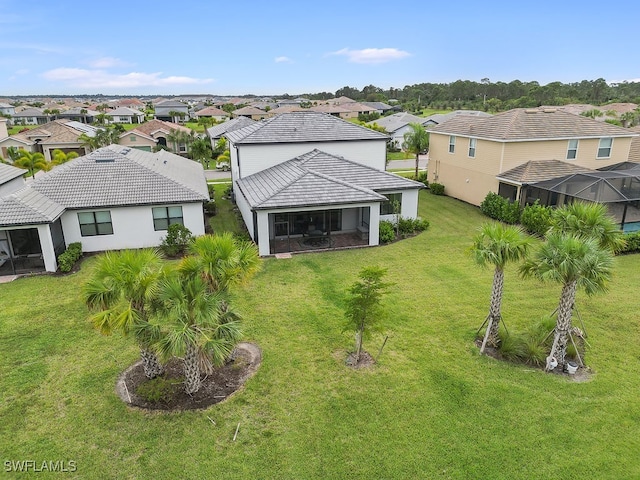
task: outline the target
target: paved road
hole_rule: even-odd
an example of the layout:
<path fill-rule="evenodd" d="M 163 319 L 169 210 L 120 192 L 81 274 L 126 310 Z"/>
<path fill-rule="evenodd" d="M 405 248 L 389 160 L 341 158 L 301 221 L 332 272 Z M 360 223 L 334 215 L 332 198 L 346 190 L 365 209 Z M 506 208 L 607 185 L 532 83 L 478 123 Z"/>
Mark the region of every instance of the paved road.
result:
<path fill-rule="evenodd" d="M 407 160 L 396 160 L 390 161 L 387 167 L 388 170 L 395 169 L 393 170 L 402 169 L 411 170 L 415 168 L 415 159 L 409 159 Z M 231 176 L 230 172 L 225 172 L 214 170 L 205 170 L 205 175 L 207 180 L 230 180 Z M 428 160 L 428 155 L 421 155 L 419 161 L 419 168 L 424 170 L 427 166 Z"/>

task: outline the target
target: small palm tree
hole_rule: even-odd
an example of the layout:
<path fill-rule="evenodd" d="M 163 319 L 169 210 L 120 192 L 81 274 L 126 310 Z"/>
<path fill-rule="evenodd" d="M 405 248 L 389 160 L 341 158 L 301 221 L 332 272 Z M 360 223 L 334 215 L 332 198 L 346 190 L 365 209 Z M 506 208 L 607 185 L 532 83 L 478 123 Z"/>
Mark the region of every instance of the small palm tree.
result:
<path fill-rule="evenodd" d="M 36 172 L 41 171 L 47 171 L 51 168 L 50 164 L 46 160 L 43 154 L 38 152 L 29 152 L 25 150 L 20 150 L 18 159 L 14 162 L 14 166 L 24 168 L 28 170 L 31 176 L 35 177 Z"/>
<path fill-rule="evenodd" d="M 221 234 L 205 235 L 196 238 L 189 246 L 189 252 L 193 255 L 186 260 L 183 268 L 190 271 L 194 274 L 201 274 L 205 280 L 211 292 L 219 292 L 228 293 L 232 287 L 243 284 L 255 275 L 261 266 L 257 248 L 252 242 L 239 239 L 229 232 L 225 232 Z"/>
<path fill-rule="evenodd" d="M 158 290 L 158 283 L 163 274 L 160 253 L 154 249 L 144 250 L 127 250 L 116 252 L 108 252 L 99 257 L 92 277 L 84 289 L 85 302 L 93 314 L 91 318 L 95 326 L 104 334 L 110 334 L 117 330 L 128 336 L 133 336 L 140 348 L 145 374 L 149 378 L 153 378 L 163 373 L 163 367 L 150 347 L 157 338 L 158 328 L 150 322 L 150 310 Z"/>
<path fill-rule="evenodd" d="M 537 278 L 543 281 L 552 281 L 562 285 L 553 344 L 547 362 L 546 371 L 554 368 L 552 359 L 556 359 L 558 368 L 564 369 L 567 344 L 571 327 L 572 311 L 576 294 L 578 288 L 583 288 L 588 295 L 606 291 L 606 285 L 611 276 L 613 261 L 613 255 L 610 250 L 601 248 L 593 238 L 581 238 L 577 236 L 554 232 L 550 234 L 535 255 L 524 263 L 520 271 L 523 276 Z"/>
<path fill-rule="evenodd" d="M 618 225 L 612 217 L 608 215 L 608 211 L 606 205 L 598 203 L 574 202 L 554 210 L 552 214 L 550 232 L 555 232 L 575 235 L 581 238 L 592 238 L 598 243 L 600 247 L 615 251 L 624 246 L 625 242 L 623 234 Z"/>
<path fill-rule="evenodd" d="M 471 251 L 476 262 L 481 266 L 491 265 L 495 266 L 489 313 L 487 318 L 488 324 L 480 352 L 483 353 L 487 344 L 493 347 L 498 347 L 500 340 L 498 335 L 501 318 L 501 309 L 504 281 L 504 269 L 507 263 L 520 261 L 527 256 L 531 243 L 530 238 L 526 236 L 521 228 L 496 222 L 484 224 L 475 238 Z"/>
<path fill-rule="evenodd" d="M 180 269 L 160 282 L 157 313 L 163 321 L 160 336 L 156 346 L 162 358 L 183 357 L 183 364 L 185 379 L 185 393 L 195 394 L 201 386 L 202 361 L 207 362 L 211 366 L 220 366 L 228 359 L 241 337 L 239 316 L 229 308 L 220 293 L 212 293 L 202 276 L 194 276 Z"/>
<path fill-rule="evenodd" d="M 52 153 L 52 160 L 51 165 L 60 165 L 68 161 L 80 157 L 76 152 L 70 152 L 66 153 L 59 149 L 55 149 Z"/>
<path fill-rule="evenodd" d="M 404 140 L 403 147 L 405 151 L 415 154 L 415 178 L 418 178 L 419 162 L 419 155 L 429 149 L 429 134 L 421 124 L 417 123 L 409 123 L 410 131 L 404 134 Z"/>

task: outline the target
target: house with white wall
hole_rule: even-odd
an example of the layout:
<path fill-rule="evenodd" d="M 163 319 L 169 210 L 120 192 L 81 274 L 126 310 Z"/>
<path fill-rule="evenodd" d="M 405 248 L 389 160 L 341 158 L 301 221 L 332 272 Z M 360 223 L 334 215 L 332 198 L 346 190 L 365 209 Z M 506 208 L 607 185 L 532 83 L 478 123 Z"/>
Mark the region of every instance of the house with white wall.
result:
<path fill-rule="evenodd" d="M 9 257 L 0 268 L 0 275 L 42 271 L 57 271 L 57 257 L 72 243 L 81 241 L 83 251 L 87 252 L 159 246 L 167 233 L 168 226 L 174 223 L 182 223 L 195 235 L 203 235 L 205 230 L 203 205 L 209 198 L 204 171 L 201 165 L 166 151 L 161 151 L 155 154 L 116 145 L 111 145 L 65 163 L 19 189 L 0 198 L 0 242 L 8 251 Z"/>
<path fill-rule="evenodd" d="M 282 114 L 225 134 L 229 141 L 234 197 L 250 235 L 258 245 L 260 256 L 315 248 L 333 248 L 379 244 L 379 223 L 381 219 L 394 220 L 399 215 L 409 218 L 417 218 L 418 191 L 425 185 L 386 172 L 386 144 L 389 136 L 324 113 L 308 111 Z"/>

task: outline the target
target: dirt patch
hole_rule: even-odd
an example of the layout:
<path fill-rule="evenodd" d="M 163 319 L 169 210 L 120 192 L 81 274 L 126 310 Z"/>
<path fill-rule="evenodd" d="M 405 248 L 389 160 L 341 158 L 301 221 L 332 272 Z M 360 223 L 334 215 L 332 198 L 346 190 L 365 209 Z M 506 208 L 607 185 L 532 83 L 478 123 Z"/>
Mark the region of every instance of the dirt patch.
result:
<path fill-rule="evenodd" d="M 361 351 L 360 358 L 356 363 L 355 353 L 349 353 L 345 361 L 345 364 L 350 367 L 357 369 L 367 368 L 371 367 L 375 364 L 375 360 L 369 353 L 365 351 Z"/>
<path fill-rule="evenodd" d="M 155 401 L 150 401 L 136 393 L 149 382 L 144 373 L 142 362 L 138 361 L 121 374 L 116 384 L 116 394 L 129 406 L 147 410 L 160 410 L 169 411 L 203 409 L 223 401 L 240 389 L 245 383 L 257 370 L 261 362 L 261 352 L 257 345 L 244 342 L 237 345 L 229 361 L 224 365 L 216 369 L 213 374 L 202 378 L 200 390 L 191 396 L 183 391 L 183 362 L 178 359 L 172 359 L 165 367 L 165 373 L 161 378 L 170 389 L 164 391 L 163 395 Z"/>

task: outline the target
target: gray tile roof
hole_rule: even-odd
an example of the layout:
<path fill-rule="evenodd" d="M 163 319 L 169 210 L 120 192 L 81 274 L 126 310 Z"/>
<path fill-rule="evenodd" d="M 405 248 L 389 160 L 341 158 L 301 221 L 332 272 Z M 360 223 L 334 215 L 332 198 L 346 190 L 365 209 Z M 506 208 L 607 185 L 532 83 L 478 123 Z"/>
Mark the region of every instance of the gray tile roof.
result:
<path fill-rule="evenodd" d="M 55 203 L 71 209 L 204 201 L 209 198 L 202 166 L 198 163 L 167 152 L 151 153 L 113 145 L 95 151 L 90 154 L 70 161 L 54 169 L 30 184 L 30 188 L 45 196 Z"/>
<path fill-rule="evenodd" d="M 11 165 L 5 164 L 0 163 L 0 185 L 8 182 L 26 173 L 28 171 L 23 169 L 15 167 Z"/>
<path fill-rule="evenodd" d="M 406 112 L 399 112 L 367 123 L 373 125 L 374 123 L 384 128 L 388 132 L 394 132 L 407 125 L 410 123 L 415 123 L 424 124 L 425 119 Z"/>
<path fill-rule="evenodd" d="M 557 160 L 533 160 L 497 175 L 497 178 L 521 184 L 529 184 L 577 173 L 592 172 L 593 170 L 570 163 Z"/>
<path fill-rule="evenodd" d="M 230 141 L 236 144 L 256 144 L 279 143 L 310 142 L 341 141 L 346 140 L 374 140 L 389 139 L 386 135 L 324 113 L 308 111 L 284 113 L 227 134 Z"/>
<path fill-rule="evenodd" d="M 40 224 L 53 222 L 65 211 L 64 207 L 58 204 L 37 191 L 27 187 L 0 199 L 0 226 L 11 226 Z"/>
<path fill-rule="evenodd" d="M 247 200 L 252 209 L 263 209 L 293 207 L 301 207 L 386 201 L 386 197 L 376 192 L 421 188 L 425 185 L 387 172 L 380 171 L 318 150 L 313 151 L 236 181 L 237 185 Z"/>
<path fill-rule="evenodd" d="M 227 133 L 236 130 L 240 129 L 253 124 L 257 122 L 249 118 L 240 116 L 231 120 L 226 121 L 217 125 L 215 125 L 207 129 L 207 135 L 211 138 L 218 138 Z"/>
<path fill-rule="evenodd" d="M 514 109 L 493 116 L 480 118 L 466 115 L 457 115 L 430 129 L 430 132 L 488 139 L 499 141 L 514 141 L 576 138 L 591 138 L 633 136 L 634 133 L 626 129 L 556 109 Z"/>

